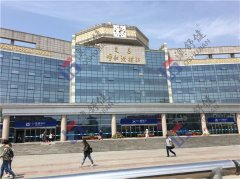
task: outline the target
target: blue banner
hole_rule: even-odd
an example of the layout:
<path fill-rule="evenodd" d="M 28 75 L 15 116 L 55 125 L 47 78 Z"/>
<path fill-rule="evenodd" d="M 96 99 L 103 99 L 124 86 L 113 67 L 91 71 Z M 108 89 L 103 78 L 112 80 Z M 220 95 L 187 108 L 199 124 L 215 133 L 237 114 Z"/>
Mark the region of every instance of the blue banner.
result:
<path fill-rule="evenodd" d="M 57 123 L 57 121 L 16 121 L 14 125 L 16 129 L 17 128 L 32 128 L 47 127 L 56 127 Z"/>
<path fill-rule="evenodd" d="M 120 124 L 123 125 L 128 125 L 126 124 L 131 125 L 137 125 L 152 124 L 157 124 L 159 123 L 159 119 L 155 118 L 149 118 L 143 119 L 145 118 L 141 119 L 141 118 L 138 119 L 124 118 L 120 120 Z"/>
<path fill-rule="evenodd" d="M 208 123 L 234 123 L 234 118 L 208 118 Z"/>

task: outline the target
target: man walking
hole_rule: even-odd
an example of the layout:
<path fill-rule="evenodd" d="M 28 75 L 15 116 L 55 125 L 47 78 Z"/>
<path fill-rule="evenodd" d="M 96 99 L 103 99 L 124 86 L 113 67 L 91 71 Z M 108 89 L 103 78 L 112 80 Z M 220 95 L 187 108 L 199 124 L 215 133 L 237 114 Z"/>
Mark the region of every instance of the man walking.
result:
<path fill-rule="evenodd" d="M 176 157 L 176 153 L 173 151 L 171 150 L 176 147 L 174 145 L 174 144 L 168 134 L 166 136 L 166 143 L 167 157 L 169 157 L 169 150 L 173 155 L 174 153 L 175 158 Z"/>

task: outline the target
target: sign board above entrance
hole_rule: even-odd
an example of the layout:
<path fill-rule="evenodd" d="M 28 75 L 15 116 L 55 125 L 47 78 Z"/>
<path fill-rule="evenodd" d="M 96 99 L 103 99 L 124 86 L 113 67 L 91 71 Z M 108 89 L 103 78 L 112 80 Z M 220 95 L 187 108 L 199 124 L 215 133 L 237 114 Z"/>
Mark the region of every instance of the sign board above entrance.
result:
<path fill-rule="evenodd" d="M 141 119 L 141 118 L 138 119 L 124 118 L 120 120 L 120 124 L 123 125 L 148 125 L 150 124 L 155 125 L 153 124 L 157 125 L 160 121 L 161 124 L 161 120 L 156 118 L 145 118 Z"/>
<path fill-rule="evenodd" d="M 57 123 L 57 121 L 16 121 L 14 125 L 16 129 L 17 128 L 34 128 L 49 127 L 56 127 Z"/>
<path fill-rule="evenodd" d="M 234 118 L 208 118 L 208 123 L 234 123 Z"/>

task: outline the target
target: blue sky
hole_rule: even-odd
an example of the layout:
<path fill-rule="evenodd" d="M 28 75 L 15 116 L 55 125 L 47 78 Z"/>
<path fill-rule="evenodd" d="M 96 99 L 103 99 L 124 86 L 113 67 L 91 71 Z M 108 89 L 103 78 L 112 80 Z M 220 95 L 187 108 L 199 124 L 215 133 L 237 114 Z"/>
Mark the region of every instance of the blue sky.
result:
<path fill-rule="evenodd" d="M 184 47 L 184 43 L 188 38 L 192 39 L 196 28 L 196 24 L 198 24 L 202 33 L 211 41 L 210 46 L 240 46 L 240 1 L 76 1 L 44 1 L 46 0 L 25 1 L 1 0 L 1 27 L 47 36 L 58 38 L 71 41 L 71 35 L 99 23 L 108 22 L 115 24 L 130 25 L 137 26 L 149 39 L 150 48 L 157 49 L 165 42 L 168 44 L 169 48 Z"/>

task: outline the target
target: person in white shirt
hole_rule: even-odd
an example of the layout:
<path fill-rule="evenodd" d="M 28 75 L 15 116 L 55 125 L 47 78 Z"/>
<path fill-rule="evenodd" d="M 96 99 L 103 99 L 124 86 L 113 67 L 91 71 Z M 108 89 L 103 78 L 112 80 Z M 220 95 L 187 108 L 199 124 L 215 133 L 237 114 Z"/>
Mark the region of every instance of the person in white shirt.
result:
<path fill-rule="evenodd" d="M 145 141 L 149 136 L 149 132 L 147 128 L 145 131 Z"/>
<path fill-rule="evenodd" d="M 49 135 L 49 142 L 52 142 L 53 140 L 53 134 L 51 132 Z"/>
<path fill-rule="evenodd" d="M 172 152 L 173 147 L 174 149 L 175 147 L 171 139 L 167 134 L 166 137 L 166 143 L 167 157 L 169 157 L 169 150 L 173 155 L 174 153 L 175 158 L 176 156 L 176 154 L 173 150 Z"/>

